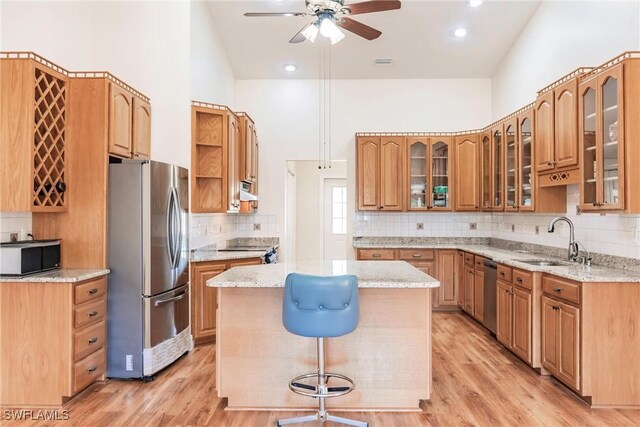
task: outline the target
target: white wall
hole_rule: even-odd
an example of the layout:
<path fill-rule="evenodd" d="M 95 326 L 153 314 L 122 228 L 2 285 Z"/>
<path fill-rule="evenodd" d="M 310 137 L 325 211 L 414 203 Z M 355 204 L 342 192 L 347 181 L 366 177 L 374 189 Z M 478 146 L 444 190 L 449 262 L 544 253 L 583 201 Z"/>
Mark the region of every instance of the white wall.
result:
<path fill-rule="evenodd" d="M 481 127 L 490 122 L 491 88 L 489 79 L 447 80 L 333 80 L 332 121 L 333 160 L 347 160 L 349 212 L 354 212 L 355 182 L 355 133 L 370 131 L 452 131 Z M 260 146 L 259 185 L 261 213 L 276 215 L 280 230 L 284 230 L 286 160 L 318 160 L 318 125 L 319 121 L 318 98 L 318 81 L 304 80 L 238 80 L 237 85 L 237 108 L 249 112 L 256 123 Z M 350 217 L 348 240 L 351 236 L 352 222 Z"/>
<path fill-rule="evenodd" d="M 190 28 L 191 33 L 190 42 L 191 82 L 191 99 L 201 101 L 225 105 L 234 109 L 236 95 L 235 91 L 236 81 L 235 74 L 219 35 L 215 22 L 205 1 L 191 1 Z"/>
<path fill-rule="evenodd" d="M 158 2 L 129 1 L 125 2 L 66 2 L 48 1 L 21 2 L 3 1 L 1 26 L 2 38 L 1 50 L 26 50 L 33 51 L 72 71 L 108 70 L 152 99 L 152 159 L 188 166 L 190 162 L 189 61 L 189 3 L 180 1 Z"/>
<path fill-rule="evenodd" d="M 543 1 L 507 54 L 497 68 L 492 78 L 492 117 L 496 120 L 534 101 L 537 91 L 579 67 L 600 65 L 623 51 L 640 49 L 640 1 Z"/>

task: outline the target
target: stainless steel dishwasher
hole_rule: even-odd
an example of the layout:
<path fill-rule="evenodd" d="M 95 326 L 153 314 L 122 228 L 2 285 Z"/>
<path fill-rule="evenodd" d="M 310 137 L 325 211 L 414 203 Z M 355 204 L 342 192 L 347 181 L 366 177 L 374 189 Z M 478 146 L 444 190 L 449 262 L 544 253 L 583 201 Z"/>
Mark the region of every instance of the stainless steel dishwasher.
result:
<path fill-rule="evenodd" d="M 484 264 L 484 318 L 483 322 L 484 326 L 490 330 L 492 335 L 495 336 L 496 332 L 496 312 L 497 296 L 496 292 L 497 282 L 497 263 L 490 259 L 485 259 Z"/>

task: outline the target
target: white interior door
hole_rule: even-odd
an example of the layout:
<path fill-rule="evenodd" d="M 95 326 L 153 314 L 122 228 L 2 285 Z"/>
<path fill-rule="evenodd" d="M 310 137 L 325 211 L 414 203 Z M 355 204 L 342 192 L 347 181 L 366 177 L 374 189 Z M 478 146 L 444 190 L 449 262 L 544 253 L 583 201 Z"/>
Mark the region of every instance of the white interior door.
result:
<path fill-rule="evenodd" d="M 323 246 L 323 255 L 325 260 L 345 260 L 347 257 L 346 253 L 347 227 L 347 186 L 346 179 L 342 178 L 325 178 L 324 183 L 323 214 L 323 234 L 322 238 Z"/>

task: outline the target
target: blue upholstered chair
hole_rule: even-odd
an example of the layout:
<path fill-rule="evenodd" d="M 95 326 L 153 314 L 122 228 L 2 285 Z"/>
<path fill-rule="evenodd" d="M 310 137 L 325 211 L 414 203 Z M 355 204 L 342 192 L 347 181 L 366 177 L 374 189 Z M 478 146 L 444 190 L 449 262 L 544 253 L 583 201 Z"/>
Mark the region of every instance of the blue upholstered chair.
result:
<path fill-rule="evenodd" d="M 344 395 L 351 392 L 355 387 L 354 381 L 343 375 L 325 372 L 324 338 L 337 337 L 348 334 L 357 328 L 359 316 L 359 304 L 357 278 L 350 275 L 327 277 L 321 277 L 292 273 L 286 277 L 283 305 L 283 324 L 290 333 L 305 337 L 316 338 L 317 342 L 318 368 L 317 372 L 299 376 L 290 381 L 289 388 L 295 393 L 319 399 L 319 408 L 316 414 L 286 419 L 277 421 L 277 426 L 315 421 L 331 421 L 359 427 L 368 427 L 368 423 L 330 415 L 325 408 L 325 399 Z M 328 383 L 333 379 L 343 384 L 340 386 L 332 386 Z M 303 381 L 312 378 L 317 379 L 314 386 Z"/>

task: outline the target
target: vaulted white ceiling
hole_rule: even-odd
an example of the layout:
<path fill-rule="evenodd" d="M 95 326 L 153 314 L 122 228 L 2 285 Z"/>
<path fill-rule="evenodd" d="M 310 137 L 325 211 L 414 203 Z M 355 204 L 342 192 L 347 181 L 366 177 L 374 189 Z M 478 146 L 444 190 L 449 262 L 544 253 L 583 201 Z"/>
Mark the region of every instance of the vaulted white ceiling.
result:
<path fill-rule="evenodd" d="M 489 78 L 534 13 L 541 1 L 485 1 L 480 7 L 470 8 L 465 1 L 433 1 L 403 0 L 400 10 L 354 16 L 352 17 L 383 32 L 382 36 L 375 41 L 368 41 L 348 32 L 346 38 L 332 47 L 332 77 L 339 79 L 400 78 Z M 222 1 L 209 1 L 209 8 L 216 23 L 237 78 L 242 79 L 318 78 L 318 46 L 308 42 L 293 44 L 287 42 L 313 17 L 285 17 L 251 18 L 242 16 L 244 12 L 263 12 L 306 11 L 304 0 Z M 395 64 L 390 67 L 375 67 L 372 62 L 377 58 L 392 58 Z M 457 27 L 468 28 L 468 36 L 460 40 L 452 34 Z M 296 64 L 298 70 L 292 74 L 283 70 L 283 64 Z M 353 3 L 361 0 L 352 0 L 345 3 Z"/>

